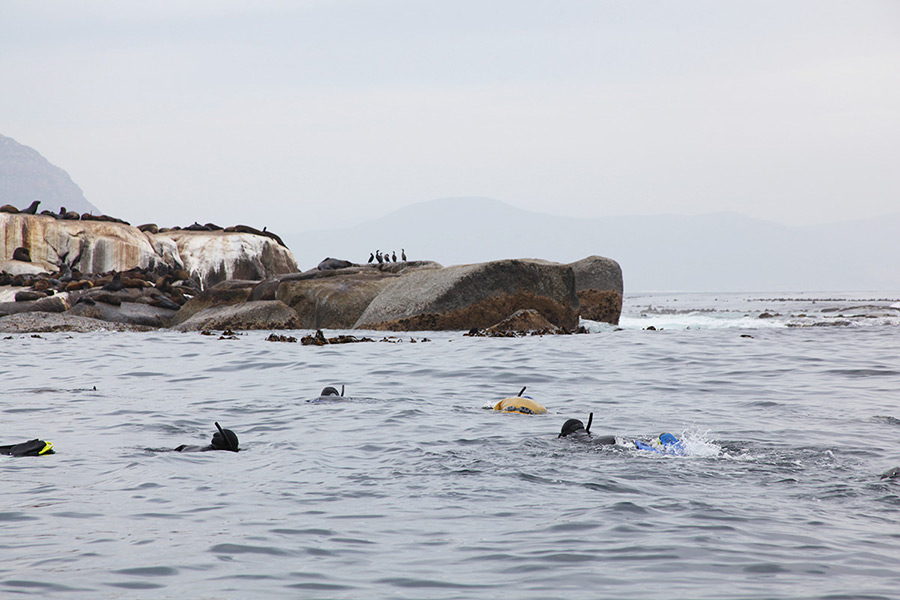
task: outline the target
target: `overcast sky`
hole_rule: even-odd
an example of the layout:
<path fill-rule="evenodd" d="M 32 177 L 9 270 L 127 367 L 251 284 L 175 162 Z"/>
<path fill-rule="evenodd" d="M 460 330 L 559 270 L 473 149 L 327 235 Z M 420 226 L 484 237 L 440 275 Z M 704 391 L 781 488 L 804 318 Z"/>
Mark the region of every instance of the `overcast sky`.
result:
<path fill-rule="evenodd" d="M 448 196 L 490 196 L 521 208 L 560 215 L 691 214 L 728 210 L 791 224 L 900 211 L 900 2 L 827 0 L 535 1 L 520 0 L 196 1 L 133 2 L 1 0 L 0 5 L 0 132 L 36 150 L 68 172 L 94 205 L 131 222 L 249 224 L 285 231 L 335 226 L 341 219 L 375 217 L 412 203 Z"/>

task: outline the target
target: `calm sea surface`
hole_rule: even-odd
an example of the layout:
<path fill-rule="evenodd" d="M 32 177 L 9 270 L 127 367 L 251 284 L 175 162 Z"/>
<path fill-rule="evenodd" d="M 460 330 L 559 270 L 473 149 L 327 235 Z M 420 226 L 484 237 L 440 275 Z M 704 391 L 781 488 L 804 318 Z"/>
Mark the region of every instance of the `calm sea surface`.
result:
<path fill-rule="evenodd" d="M 0 458 L 0 598 L 631 598 L 899 598 L 900 594 L 900 480 L 879 480 L 879 474 L 900 462 L 900 293 L 850 294 L 629 295 L 620 329 L 591 323 L 588 335 L 496 339 L 467 337 L 455 332 L 407 334 L 389 341 L 316 348 L 264 340 L 270 332 L 252 332 L 231 340 L 190 332 L 13 335 L 0 340 L 0 444 L 40 437 L 52 441 L 58 454 L 34 458 Z M 594 413 L 593 433 L 619 435 L 621 446 L 601 447 L 556 438 L 563 421 Z M 180 444 L 208 444 L 216 421 L 238 433 L 243 451 L 184 454 L 166 451 Z M 506 415 L 481 408 L 523 388 L 550 410 L 546 415 Z M 629 442 L 669 431 L 685 439 L 689 456 L 664 456 L 636 450 Z M 311 402 L 325 385 L 346 386 L 347 400 L 325 403 Z"/>

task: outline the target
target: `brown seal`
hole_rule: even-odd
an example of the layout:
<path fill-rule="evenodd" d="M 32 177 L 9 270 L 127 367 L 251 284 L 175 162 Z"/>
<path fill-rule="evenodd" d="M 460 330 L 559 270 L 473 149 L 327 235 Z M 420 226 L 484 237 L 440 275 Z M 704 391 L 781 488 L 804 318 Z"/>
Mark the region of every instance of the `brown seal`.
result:
<path fill-rule="evenodd" d="M 18 261 L 27 262 L 31 262 L 30 252 L 28 248 L 22 247 L 17 247 L 13 253 L 12 259 Z"/>

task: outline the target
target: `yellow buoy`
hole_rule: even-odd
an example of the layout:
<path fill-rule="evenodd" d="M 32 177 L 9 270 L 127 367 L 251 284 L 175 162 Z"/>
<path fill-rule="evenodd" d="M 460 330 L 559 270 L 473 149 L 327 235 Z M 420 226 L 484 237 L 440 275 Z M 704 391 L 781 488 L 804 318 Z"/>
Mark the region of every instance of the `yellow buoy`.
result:
<path fill-rule="evenodd" d="M 530 398 L 518 396 L 505 398 L 494 405 L 493 410 L 512 413 L 529 414 L 543 414 L 547 412 L 546 408 L 538 402 Z"/>

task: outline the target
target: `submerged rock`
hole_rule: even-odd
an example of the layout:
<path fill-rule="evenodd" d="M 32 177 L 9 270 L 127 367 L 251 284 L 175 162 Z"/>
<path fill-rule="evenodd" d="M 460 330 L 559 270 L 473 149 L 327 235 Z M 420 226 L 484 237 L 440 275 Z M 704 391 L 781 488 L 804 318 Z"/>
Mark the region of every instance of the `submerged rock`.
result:
<path fill-rule="evenodd" d="M 329 338 L 326 337 L 320 328 L 315 334 L 308 335 L 301 338 L 301 344 L 306 345 L 321 346 L 333 344 L 340 344 L 366 342 L 374 342 L 375 340 L 365 337 L 359 338 L 355 336 L 345 335 L 341 335 Z"/>
<path fill-rule="evenodd" d="M 560 333 L 562 330 L 548 321 L 541 313 L 533 309 L 523 309 L 517 311 L 502 321 L 490 327 L 487 331 L 489 334 L 510 332 L 521 333 L 530 333 L 535 332 L 551 334 Z"/>
<path fill-rule="evenodd" d="M 172 329 L 180 331 L 193 331 L 229 329 L 237 330 L 280 329 L 299 329 L 299 319 L 294 311 L 283 303 L 277 301 L 259 301 L 207 308 L 198 312 Z"/>
<path fill-rule="evenodd" d="M 155 328 L 122 323 L 116 323 L 64 313 L 29 312 L 0 317 L 0 332 L 9 333 L 62 332 L 122 331 L 148 331 Z"/>

